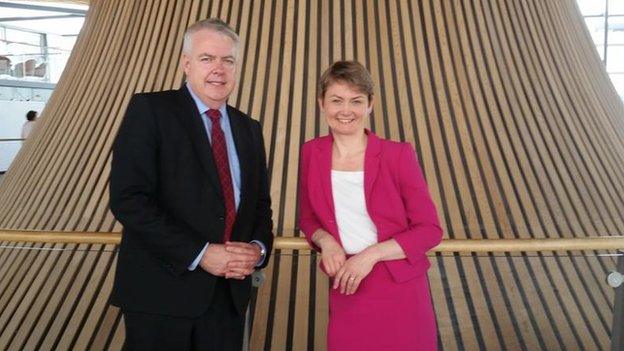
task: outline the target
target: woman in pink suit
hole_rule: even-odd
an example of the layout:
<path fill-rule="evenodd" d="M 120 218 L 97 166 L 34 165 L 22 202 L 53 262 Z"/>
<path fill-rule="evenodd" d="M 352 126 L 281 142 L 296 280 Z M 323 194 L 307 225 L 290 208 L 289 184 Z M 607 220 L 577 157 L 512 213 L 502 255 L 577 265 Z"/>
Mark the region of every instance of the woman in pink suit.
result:
<path fill-rule="evenodd" d="M 430 265 L 425 253 L 440 242 L 442 234 L 435 207 L 431 199 L 411 144 L 381 139 L 364 127 L 373 106 L 373 84 L 369 73 L 361 64 L 351 61 L 341 61 L 333 64 L 321 77 L 318 102 L 330 129 L 330 135 L 314 139 L 304 144 L 301 155 L 299 201 L 299 225 L 311 245 L 321 253 L 321 268 L 332 280 L 329 301 L 328 350 L 352 350 L 435 350 L 437 346 L 435 317 L 431 302 L 426 272 Z"/>

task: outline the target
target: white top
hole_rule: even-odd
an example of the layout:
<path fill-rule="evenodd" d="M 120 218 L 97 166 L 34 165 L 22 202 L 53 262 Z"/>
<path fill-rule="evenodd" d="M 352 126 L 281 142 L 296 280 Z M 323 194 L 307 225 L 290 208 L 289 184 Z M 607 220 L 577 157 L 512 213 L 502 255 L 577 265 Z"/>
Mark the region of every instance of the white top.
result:
<path fill-rule="evenodd" d="M 337 225 L 341 241 L 344 249 L 347 254 L 355 254 L 378 242 L 377 234 L 377 230 L 368 213 L 366 207 L 364 188 L 364 171 L 341 171 L 331 170 L 332 188 Z"/>
<path fill-rule="evenodd" d="M 28 138 L 28 137 L 35 125 L 36 121 L 26 121 L 28 122 L 24 123 L 21 134 L 21 138 L 24 139 Z"/>

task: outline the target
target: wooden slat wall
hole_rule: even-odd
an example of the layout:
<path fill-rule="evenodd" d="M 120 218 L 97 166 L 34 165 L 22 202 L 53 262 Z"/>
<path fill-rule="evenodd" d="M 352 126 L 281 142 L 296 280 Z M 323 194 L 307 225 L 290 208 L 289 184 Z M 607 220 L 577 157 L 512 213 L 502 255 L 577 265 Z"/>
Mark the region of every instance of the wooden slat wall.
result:
<path fill-rule="evenodd" d="M 177 67 L 183 30 L 195 20 L 215 16 L 226 20 L 240 33 L 244 52 L 239 84 L 229 102 L 262 121 L 268 154 L 277 233 L 288 236 L 301 235 L 296 227 L 298 149 L 304 141 L 327 132 L 315 102 L 317 76 L 335 59 L 357 59 L 368 67 L 378 85 L 370 127 L 381 136 L 414 143 L 448 238 L 511 238 L 578 237 L 623 234 L 624 109 L 601 64 L 574 0 L 432 0 L 252 1 L 94 0 L 65 72 L 35 129 L 0 185 L 0 228 L 107 232 L 121 229 L 108 210 L 108 183 L 111 144 L 131 93 L 180 87 L 184 75 Z M 597 257 L 589 252 L 571 252 L 567 255 L 505 256 L 438 256 L 433 260 L 430 281 L 440 332 L 442 350 L 499 350 L 608 349 L 613 308 L 613 291 L 603 282 L 607 270 L 615 266 L 612 257 Z M 108 304 L 116 257 L 114 245 L 26 244 L 3 242 L 0 251 L 0 349 L 120 349 L 124 336 L 120 311 Z M 328 282 L 316 269 L 318 259 L 314 254 L 278 251 L 266 272 L 267 280 L 253 300 L 251 350 L 324 350 Z"/>

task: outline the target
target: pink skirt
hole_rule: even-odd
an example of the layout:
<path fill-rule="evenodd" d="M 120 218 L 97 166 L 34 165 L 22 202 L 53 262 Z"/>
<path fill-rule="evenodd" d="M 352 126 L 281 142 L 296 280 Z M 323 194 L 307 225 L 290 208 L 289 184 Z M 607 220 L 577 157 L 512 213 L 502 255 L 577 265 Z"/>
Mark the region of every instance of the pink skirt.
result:
<path fill-rule="evenodd" d="M 329 298 L 328 351 L 356 351 L 377 350 L 392 351 L 417 350 L 428 351 L 437 349 L 437 334 L 435 318 L 430 296 L 428 282 L 426 274 L 400 284 L 394 281 L 383 263 L 378 263 L 362 282 L 354 295 L 341 295 L 338 289 L 330 289 Z"/>

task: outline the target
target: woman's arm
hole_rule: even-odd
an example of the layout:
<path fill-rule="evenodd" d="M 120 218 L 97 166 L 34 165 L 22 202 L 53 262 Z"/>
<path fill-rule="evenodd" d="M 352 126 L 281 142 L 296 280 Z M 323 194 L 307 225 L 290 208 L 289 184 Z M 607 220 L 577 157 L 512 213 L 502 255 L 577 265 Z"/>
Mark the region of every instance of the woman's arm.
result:
<path fill-rule="evenodd" d="M 313 235 L 320 229 L 322 229 L 319 221 L 310 202 L 309 196 L 308 181 L 310 154 L 309 149 L 310 144 L 307 143 L 303 145 L 300 155 L 299 176 L 298 209 L 298 224 L 300 229 L 304 234 L 307 241 L 316 251 L 320 251 L 320 247 L 314 243 L 312 239 Z"/>
<path fill-rule="evenodd" d="M 327 274 L 332 278 L 342 267 L 346 260 L 346 255 L 344 250 L 334 237 L 323 229 L 318 229 L 312 236 L 312 241 L 321 249 L 321 263 L 324 267 Z"/>
<path fill-rule="evenodd" d="M 299 226 L 309 244 L 317 251 L 321 252 L 321 263 L 326 273 L 330 276 L 334 276 L 339 269 L 343 266 L 346 260 L 346 256 L 344 250 L 334 237 L 325 230 L 323 228 L 310 202 L 308 185 L 309 165 L 310 157 L 309 150 L 310 144 L 304 144 L 301 154 L 300 160 L 299 183 Z"/>
<path fill-rule="evenodd" d="M 361 252 L 347 260 L 344 265 L 336 274 L 334 281 L 333 288 L 340 288 L 341 293 L 350 294 L 354 294 L 361 282 L 371 271 L 375 264 L 383 261 L 398 260 L 406 258 L 405 252 L 395 239 L 390 239 L 370 246 Z"/>
<path fill-rule="evenodd" d="M 435 206 L 429 194 L 428 188 L 417 160 L 414 150 L 410 144 L 406 143 L 402 145 L 398 163 L 399 189 L 407 217 L 408 227 L 402 232 L 396 234 L 390 239 L 371 246 L 360 253 L 350 258 L 336 275 L 334 283 L 334 289 L 340 287 L 342 293 L 352 293 L 356 291 L 362 279 L 368 275 L 376 263 L 384 261 L 395 281 L 399 282 L 408 280 L 420 273 L 421 266 L 423 270 L 427 268 L 423 263 L 427 251 L 439 244 L 442 238 L 442 230 L 440 226 Z"/>

